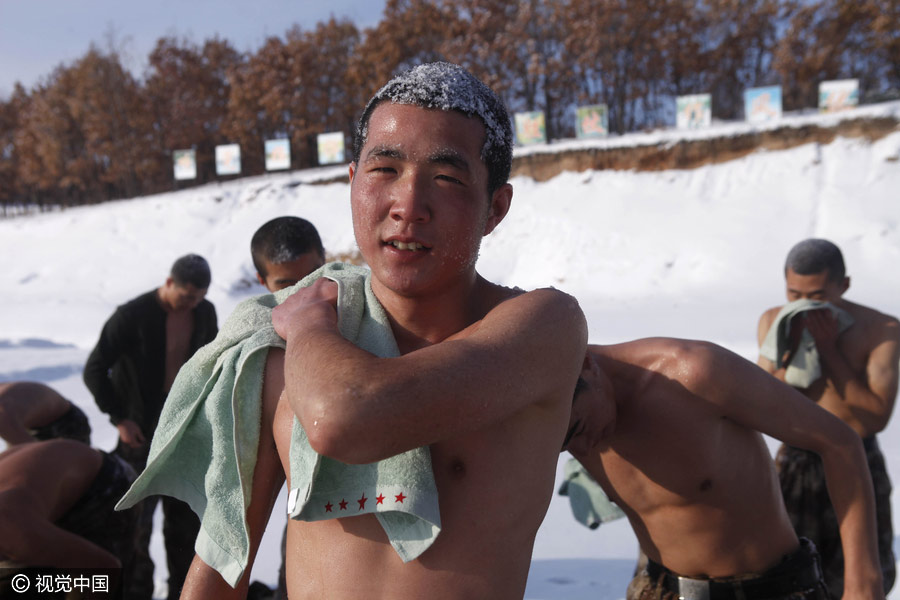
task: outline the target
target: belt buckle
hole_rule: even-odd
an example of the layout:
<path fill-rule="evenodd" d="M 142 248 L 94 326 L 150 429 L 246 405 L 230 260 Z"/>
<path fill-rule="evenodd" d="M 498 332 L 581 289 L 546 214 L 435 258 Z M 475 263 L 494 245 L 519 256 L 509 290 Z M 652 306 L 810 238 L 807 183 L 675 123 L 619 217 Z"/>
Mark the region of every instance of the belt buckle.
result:
<path fill-rule="evenodd" d="M 710 600 L 710 585 L 708 580 L 690 578 L 678 576 L 677 580 L 678 586 L 678 594 L 679 600 Z"/>

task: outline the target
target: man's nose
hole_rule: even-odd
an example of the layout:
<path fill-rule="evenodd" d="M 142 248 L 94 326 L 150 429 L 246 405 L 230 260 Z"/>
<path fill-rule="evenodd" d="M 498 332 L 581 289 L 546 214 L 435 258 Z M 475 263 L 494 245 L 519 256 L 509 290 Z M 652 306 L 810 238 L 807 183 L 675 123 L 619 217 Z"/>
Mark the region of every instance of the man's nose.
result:
<path fill-rule="evenodd" d="M 397 187 L 393 196 L 390 213 L 391 219 L 412 222 L 426 222 L 430 220 L 431 214 L 427 182 L 425 177 L 409 173 Z"/>

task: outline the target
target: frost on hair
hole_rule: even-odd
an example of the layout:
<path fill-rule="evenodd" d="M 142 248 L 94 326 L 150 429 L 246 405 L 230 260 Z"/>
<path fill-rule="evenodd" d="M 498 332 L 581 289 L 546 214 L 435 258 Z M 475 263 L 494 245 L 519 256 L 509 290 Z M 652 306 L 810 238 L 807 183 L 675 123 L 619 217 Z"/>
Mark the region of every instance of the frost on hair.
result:
<path fill-rule="evenodd" d="M 490 168 L 495 166 L 490 187 L 495 188 L 503 184 L 508 178 L 512 155 L 512 131 L 508 114 L 500 99 L 482 82 L 462 67 L 447 62 L 437 62 L 417 66 L 395 77 L 379 90 L 368 103 L 359 122 L 354 150 L 356 160 L 368 133 L 368 120 L 377 105 L 384 101 L 446 111 L 458 111 L 470 117 L 477 116 L 485 125 L 486 137 L 480 156 Z"/>

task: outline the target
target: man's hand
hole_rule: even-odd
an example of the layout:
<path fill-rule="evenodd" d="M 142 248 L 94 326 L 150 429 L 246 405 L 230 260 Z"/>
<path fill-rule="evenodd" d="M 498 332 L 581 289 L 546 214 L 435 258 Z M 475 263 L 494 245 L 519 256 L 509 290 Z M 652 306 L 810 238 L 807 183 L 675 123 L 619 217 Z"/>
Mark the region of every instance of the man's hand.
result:
<path fill-rule="evenodd" d="M 139 426 L 133 421 L 127 419 L 120 422 L 116 425 L 121 441 L 126 445 L 133 448 L 137 448 L 142 446 L 145 444 L 146 440 Z"/>
<path fill-rule="evenodd" d="M 310 286 L 299 290 L 287 298 L 284 302 L 273 309 L 272 321 L 278 335 L 287 340 L 296 334 L 299 328 L 322 326 L 336 327 L 337 321 L 337 301 L 338 287 L 336 282 L 323 277 L 319 279 Z"/>
<path fill-rule="evenodd" d="M 805 322 L 806 327 L 815 341 L 817 349 L 821 352 L 829 350 L 837 347 L 837 340 L 839 335 L 837 319 L 829 310 L 823 309 L 807 311 Z"/>
<path fill-rule="evenodd" d="M 799 346 L 803 330 L 806 325 L 806 314 L 802 313 L 791 319 L 789 324 L 788 341 L 788 347 L 781 357 L 781 365 L 785 366 L 789 365 Z"/>

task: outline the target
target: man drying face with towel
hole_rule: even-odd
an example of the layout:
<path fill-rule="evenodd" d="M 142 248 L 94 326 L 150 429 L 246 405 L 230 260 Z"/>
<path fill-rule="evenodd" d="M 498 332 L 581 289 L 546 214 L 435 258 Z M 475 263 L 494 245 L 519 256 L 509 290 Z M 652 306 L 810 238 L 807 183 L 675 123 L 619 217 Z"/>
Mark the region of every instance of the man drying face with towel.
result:
<path fill-rule="evenodd" d="M 898 388 L 898 362 L 900 358 L 900 324 L 895 318 L 847 300 L 843 296 L 850 284 L 841 251 L 833 242 L 821 239 L 807 239 L 795 245 L 789 252 L 784 269 L 788 305 L 769 309 L 759 319 L 758 334 L 761 347 L 760 366 L 796 387 L 809 398 L 847 423 L 862 438 L 875 491 L 880 555 L 885 591 L 890 590 L 895 578 L 890 502 L 891 487 L 884 460 L 875 437 L 887 424 L 892 412 Z M 784 444 L 780 450 L 777 460 L 784 500 L 796 531 L 814 541 L 821 552 L 826 579 L 833 596 L 840 597 L 843 586 L 844 557 L 841 549 L 835 512 L 825 492 L 823 467 L 817 456 Z M 807 385 L 794 383 L 789 377 L 795 354 L 815 355 L 820 375 Z M 785 354 L 766 352 L 768 337 L 774 334 L 784 318 L 792 318 L 787 336 Z M 807 309 L 792 317 L 786 317 L 792 308 Z M 808 336 L 805 346 L 801 335 Z"/>
<path fill-rule="evenodd" d="M 507 182 L 511 160 L 510 118 L 495 95 L 472 75 L 457 66 L 440 63 L 420 66 L 392 80 L 368 104 L 360 122 L 350 174 L 353 223 L 357 243 L 372 272 L 371 289 L 386 313 L 400 356 L 380 359 L 348 342 L 338 331 L 337 286 L 326 278 L 296 292 L 272 314 L 276 329 L 287 341 L 286 350 L 271 350 L 266 361 L 261 431 L 247 520 L 253 548 L 257 545 L 288 464 L 292 419 L 296 413 L 314 451 L 345 463 L 370 464 L 419 447 L 428 447 L 439 499 L 441 530 L 435 542 L 415 560 L 403 563 L 373 513 L 314 522 L 290 521 L 287 544 L 287 581 L 290 598 L 522 598 L 534 537 L 552 495 L 558 453 L 568 424 L 571 399 L 586 344 L 586 322 L 574 298 L 548 288 L 525 293 L 488 282 L 474 270 L 482 237 L 492 232 L 509 210 L 513 190 Z M 183 598 L 236 598 L 245 588 L 249 567 L 235 591 L 199 559 L 195 560 Z M 325 511 L 357 510 L 369 504 L 404 502 L 403 494 L 350 497 L 345 504 L 326 504 Z"/>

